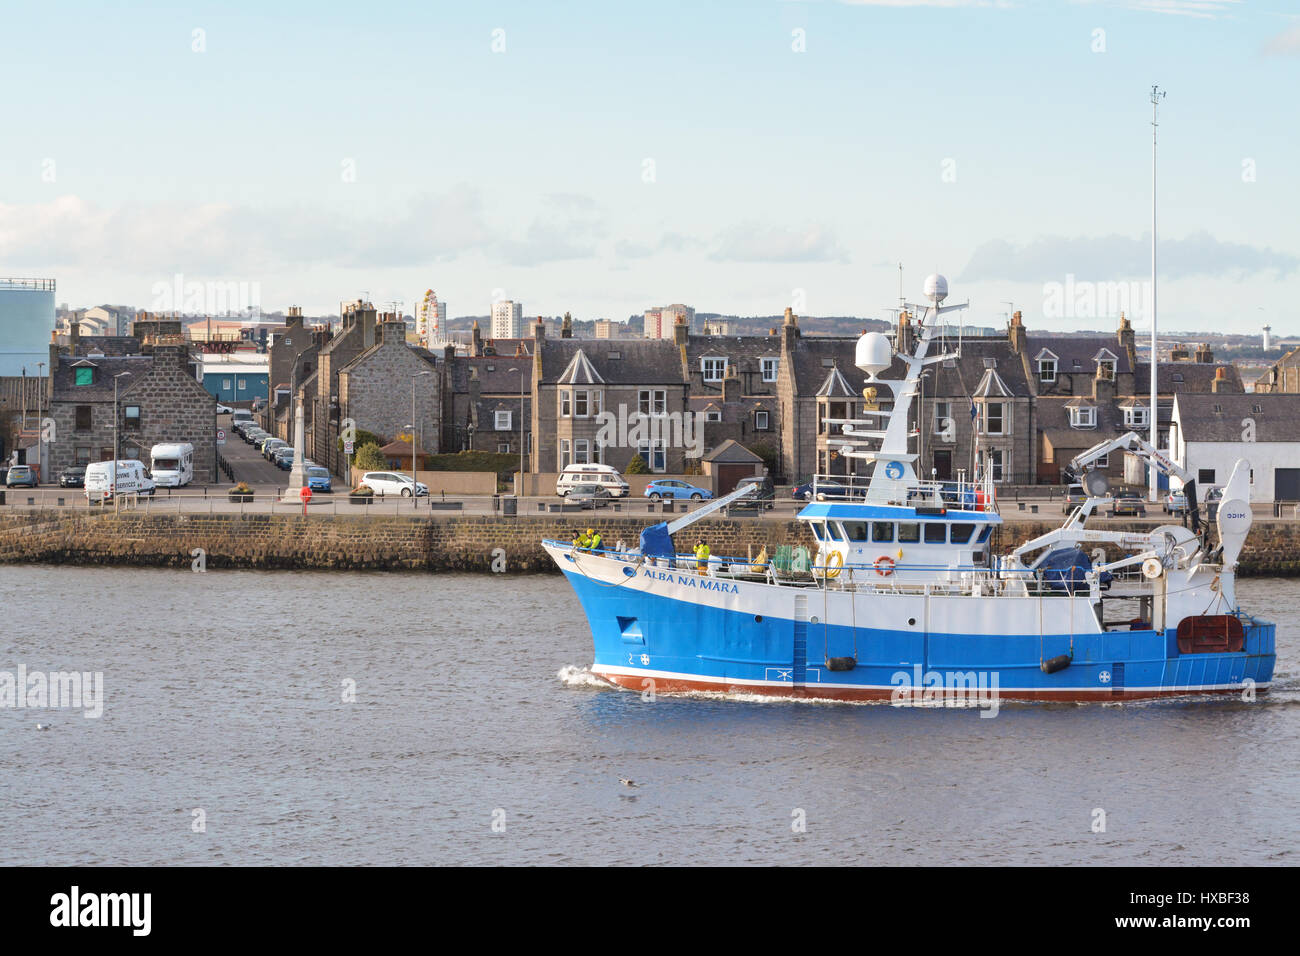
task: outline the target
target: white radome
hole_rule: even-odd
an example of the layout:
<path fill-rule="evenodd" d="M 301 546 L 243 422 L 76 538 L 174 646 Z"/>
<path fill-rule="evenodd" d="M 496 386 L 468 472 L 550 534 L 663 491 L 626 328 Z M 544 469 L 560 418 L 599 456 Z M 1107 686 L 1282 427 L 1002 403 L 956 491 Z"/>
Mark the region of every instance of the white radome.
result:
<path fill-rule="evenodd" d="M 948 285 L 945 277 L 936 273 L 926 277 L 924 284 L 924 293 L 926 297 L 936 304 L 942 302 L 948 296 Z"/>
<path fill-rule="evenodd" d="M 893 349 L 888 339 L 880 332 L 866 332 L 857 340 L 855 355 L 855 365 L 872 377 L 891 366 L 893 356 Z"/>

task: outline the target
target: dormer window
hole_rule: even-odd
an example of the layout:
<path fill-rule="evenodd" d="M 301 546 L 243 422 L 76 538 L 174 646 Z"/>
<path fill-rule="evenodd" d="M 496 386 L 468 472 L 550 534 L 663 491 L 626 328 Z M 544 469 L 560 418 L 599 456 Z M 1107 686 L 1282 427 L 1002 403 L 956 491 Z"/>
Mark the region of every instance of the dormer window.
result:
<path fill-rule="evenodd" d="M 765 382 L 774 382 L 778 380 L 779 359 L 775 357 L 765 357 L 761 359 L 762 380 Z"/>
<path fill-rule="evenodd" d="M 722 422 L 722 413 L 718 408 L 711 406 L 705 411 L 705 418 L 706 422 Z"/>
<path fill-rule="evenodd" d="M 1096 428 L 1096 408 L 1093 406 L 1071 407 L 1070 412 L 1071 427 L 1078 429 L 1081 428 Z"/>
<path fill-rule="evenodd" d="M 1041 382 L 1048 383 L 1055 382 L 1056 378 L 1057 366 L 1055 359 L 1045 358 L 1040 360 L 1039 365 L 1039 377 Z"/>
<path fill-rule="evenodd" d="M 1113 381 L 1115 376 L 1115 363 L 1113 360 L 1103 359 L 1098 362 L 1098 378 L 1103 381 Z"/>
<path fill-rule="evenodd" d="M 74 384 L 77 386 L 86 386 L 93 385 L 94 379 L 94 366 L 78 366 L 74 368 L 75 377 Z"/>
<path fill-rule="evenodd" d="M 1132 406 L 1124 408 L 1124 422 L 1127 427 L 1146 427 L 1149 423 L 1148 409 L 1144 406 Z"/>
<path fill-rule="evenodd" d="M 770 423 L 769 412 L 765 410 L 759 410 L 755 412 L 755 430 L 760 431 L 765 431 L 770 429 Z"/>
<path fill-rule="evenodd" d="M 706 357 L 701 360 L 701 366 L 704 382 L 721 382 L 725 376 L 727 367 L 727 359 L 719 357 Z"/>

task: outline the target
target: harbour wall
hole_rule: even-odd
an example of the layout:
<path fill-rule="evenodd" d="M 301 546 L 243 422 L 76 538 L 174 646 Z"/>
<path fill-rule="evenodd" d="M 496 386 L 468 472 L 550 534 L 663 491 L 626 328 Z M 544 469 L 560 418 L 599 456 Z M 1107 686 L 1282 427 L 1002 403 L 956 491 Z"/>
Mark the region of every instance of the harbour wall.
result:
<path fill-rule="evenodd" d="M 303 516 L 276 514 L 223 514 L 65 513 L 46 511 L 0 515 L 0 562 L 123 566 L 191 567 L 200 559 L 207 568 L 485 571 L 554 571 L 540 544 L 542 538 L 568 539 L 577 526 L 598 528 L 608 546 L 621 539 L 634 547 L 641 529 L 655 519 L 590 515 L 497 517 L 491 516 Z M 767 546 L 770 555 L 780 544 L 801 544 L 813 549 L 815 544 L 804 525 L 787 517 L 706 518 L 679 535 L 678 548 L 687 552 L 698 538 L 706 539 L 714 555 L 743 556 Z M 1300 575 L 1300 522 L 1293 520 L 1256 520 L 1240 564 L 1244 574 Z M 1000 528 L 996 550 L 1006 550 L 1059 526 L 1053 522 L 1013 521 Z M 1111 530 L 1147 530 L 1160 522 L 1103 520 L 1096 525 Z"/>

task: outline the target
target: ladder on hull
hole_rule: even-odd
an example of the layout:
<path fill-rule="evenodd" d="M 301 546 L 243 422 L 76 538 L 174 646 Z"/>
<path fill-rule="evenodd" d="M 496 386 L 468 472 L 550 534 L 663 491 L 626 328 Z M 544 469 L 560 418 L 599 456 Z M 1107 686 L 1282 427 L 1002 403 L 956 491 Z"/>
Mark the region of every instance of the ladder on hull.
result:
<path fill-rule="evenodd" d="M 807 645 L 807 595 L 795 595 L 794 633 L 793 648 L 793 681 L 795 685 L 802 685 L 806 683 Z"/>

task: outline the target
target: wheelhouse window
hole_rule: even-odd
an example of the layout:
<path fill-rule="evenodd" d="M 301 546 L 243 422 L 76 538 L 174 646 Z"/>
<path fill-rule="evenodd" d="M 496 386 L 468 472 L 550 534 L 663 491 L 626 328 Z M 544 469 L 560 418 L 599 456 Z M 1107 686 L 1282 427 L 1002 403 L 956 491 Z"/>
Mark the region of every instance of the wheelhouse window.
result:
<path fill-rule="evenodd" d="M 872 522 L 872 541 L 878 543 L 892 543 L 894 540 L 894 526 L 893 522 Z"/>
<path fill-rule="evenodd" d="M 900 522 L 898 525 L 898 537 L 897 539 L 899 543 L 918 543 L 920 540 L 920 527 L 919 523 L 913 522 Z"/>
<path fill-rule="evenodd" d="M 947 540 L 946 524 L 939 522 L 927 522 L 924 527 L 924 541 L 928 544 L 944 544 Z"/>
<path fill-rule="evenodd" d="M 867 541 L 867 523 L 863 521 L 845 521 L 843 526 L 847 539 L 852 542 L 863 542 Z"/>
<path fill-rule="evenodd" d="M 975 526 L 973 523 L 959 522 L 953 523 L 950 527 L 950 542 L 953 544 L 965 544 L 969 542 L 974 531 Z"/>
<path fill-rule="evenodd" d="M 844 536 L 838 522 L 831 522 L 827 521 L 827 528 L 828 538 L 833 541 L 844 541 Z"/>

